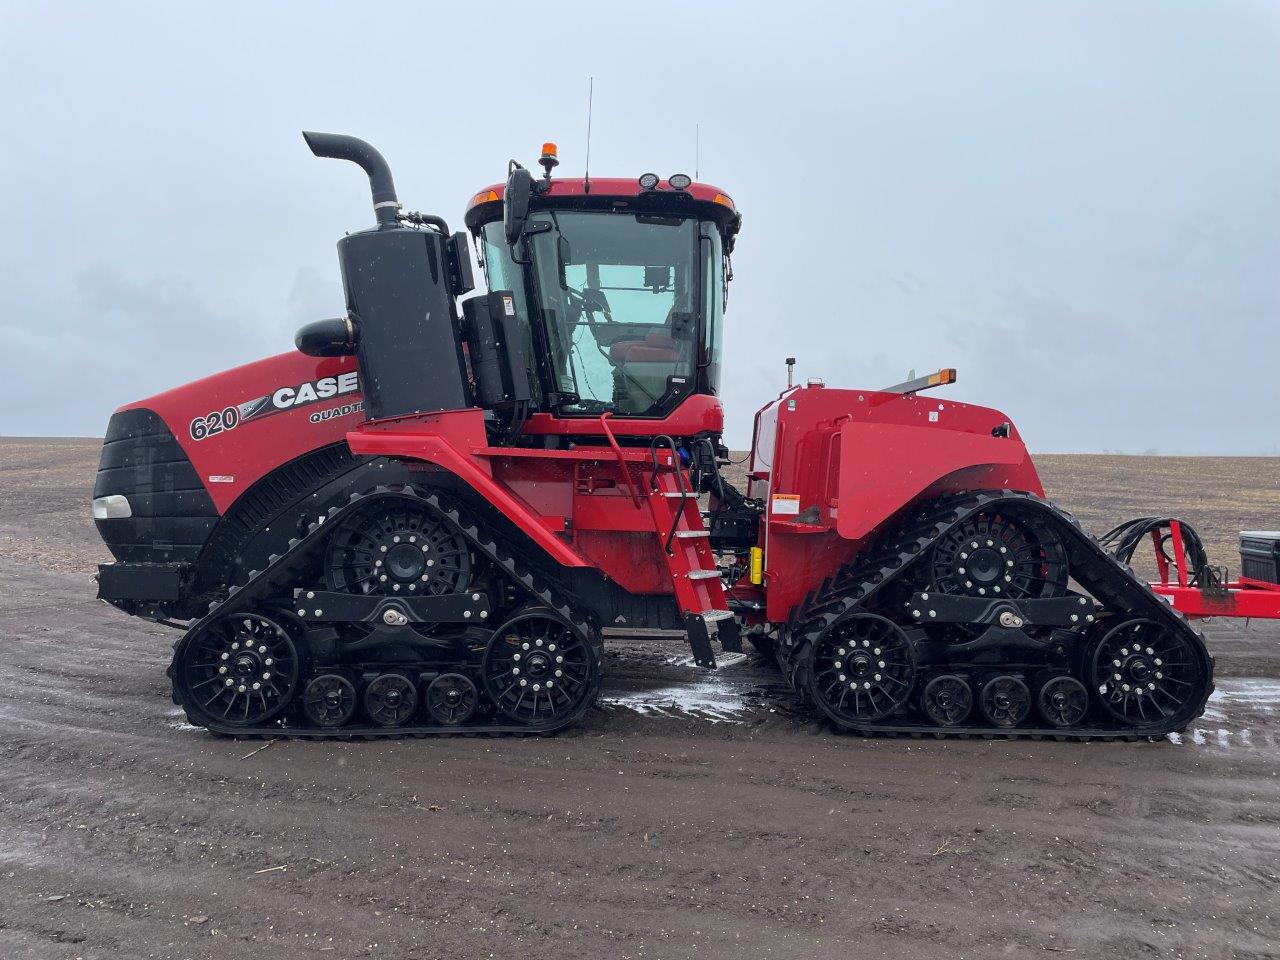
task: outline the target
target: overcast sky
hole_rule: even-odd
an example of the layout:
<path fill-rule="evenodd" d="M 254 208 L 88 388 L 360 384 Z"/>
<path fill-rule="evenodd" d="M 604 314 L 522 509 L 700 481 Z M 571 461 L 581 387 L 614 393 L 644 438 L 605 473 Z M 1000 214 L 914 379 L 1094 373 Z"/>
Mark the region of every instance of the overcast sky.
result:
<path fill-rule="evenodd" d="M 877 387 L 945 365 L 959 368 L 960 382 L 939 394 L 1004 409 L 1035 450 L 1280 454 L 1280 3 L 1264 2 L 693 3 L 195 4 L 0 3 L 0 252 L 4 291 L 0 434 L 100 434 L 113 407 L 207 373 L 289 348 L 297 325 L 342 311 L 334 244 L 343 231 L 370 223 L 367 188 L 354 168 L 308 154 L 300 129 L 350 133 L 371 140 L 391 162 L 403 202 L 457 224 L 473 191 L 502 177 L 510 156 L 531 165 L 543 140 L 559 142 L 564 173 L 582 170 L 588 75 L 596 76 L 592 169 L 598 175 L 693 172 L 695 123 L 701 125 L 701 177 L 730 191 L 745 216 L 730 293 L 725 394 L 732 445 L 748 441 L 752 412 L 785 383 L 784 356 L 832 386 Z"/>

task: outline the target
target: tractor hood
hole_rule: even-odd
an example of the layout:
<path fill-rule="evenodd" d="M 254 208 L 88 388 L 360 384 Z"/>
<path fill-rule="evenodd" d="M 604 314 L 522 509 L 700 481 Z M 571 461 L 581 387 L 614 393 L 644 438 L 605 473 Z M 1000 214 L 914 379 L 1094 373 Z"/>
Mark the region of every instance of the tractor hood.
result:
<path fill-rule="evenodd" d="M 276 467 L 320 447 L 337 442 L 362 419 L 363 400 L 354 357 L 314 358 L 292 351 L 220 372 L 120 408 L 112 416 L 99 479 L 109 470 L 109 489 L 95 495 L 129 495 L 122 487 L 142 485 L 177 493 L 197 482 L 221 513 L 258 479 Z M 158 438 L 170 451 L 164 459 L 180 456 L 191 465 L 179 479 L 162 472 L 153 477 L 139 474 L 148 461 L 137 445 L 162 427 L 168 438 Z M 125 445 L 134 452 L 120 461 Z"/>

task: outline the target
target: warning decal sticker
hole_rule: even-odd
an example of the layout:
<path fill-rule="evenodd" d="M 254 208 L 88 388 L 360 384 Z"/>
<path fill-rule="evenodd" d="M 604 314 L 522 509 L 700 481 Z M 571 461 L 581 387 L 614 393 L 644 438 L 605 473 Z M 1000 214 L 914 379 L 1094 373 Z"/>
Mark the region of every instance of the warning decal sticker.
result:
<path fill-rule="evenodd" d="M 771 497 L 771 512 L 775 515 L 798 515 L 800 512 L 800 497 L 797 495 L 776 494 Z"/>

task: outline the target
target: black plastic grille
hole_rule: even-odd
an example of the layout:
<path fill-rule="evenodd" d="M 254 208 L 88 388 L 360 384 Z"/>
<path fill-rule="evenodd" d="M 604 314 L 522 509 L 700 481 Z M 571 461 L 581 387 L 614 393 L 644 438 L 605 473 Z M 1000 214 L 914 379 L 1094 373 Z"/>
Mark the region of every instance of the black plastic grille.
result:
<path fill-rule="evenodd" d="M 161 563 L 195 560 L 218 520 L 218 511 L 183 449 L 158 415 L 144 407 L 113 414 L 107 430 L 94 489 L 94 498 L 115 494 L 127 496 L 133 516 L 96 521 L 97 528 L 117 561 Z"/>

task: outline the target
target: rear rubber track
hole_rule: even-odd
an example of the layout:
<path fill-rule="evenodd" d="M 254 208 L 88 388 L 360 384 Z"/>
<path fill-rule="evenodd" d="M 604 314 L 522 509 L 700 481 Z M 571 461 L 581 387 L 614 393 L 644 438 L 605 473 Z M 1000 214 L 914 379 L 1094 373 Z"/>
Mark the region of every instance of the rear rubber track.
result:
<path fill-rule="evenodd" d="M 905 736 L 923 738 L 1068 740 L 1075 741 L 1135 741 L 1160 739 L 1172 733 L 1182 733 L 1192 720 L 1202 715 L 1212 689 L 1212 661 L 1201 633 L 1190 626 L 1186 618 L 1150 591 L 1149 586 L 1081 529 L 1077 520 L 1048 501 L 1030 494 L 1008 491 L 985 491 L 963 494 L 927 503 L 885 536 L 866 558 L 859 558 L 830 577 L 808 596 L 780 636 L 777 648 L 778 663 L 797 696 L 809 711 L 828 720 L 842 732 L 867 736 Z M 907 575 L 951 529 L 977 513 L 1010 506 L 1040 514 L 1064 540 L 1072 576 L 1107 610 L 1149 618 L 1183 633 L 1204 660 L 1209 678 L 1189 718 L 1168 725 L 1137 729 L 1122 726 L 1042 727 L 999 727 L 979 725 L 944 727 L 911 717 L 895 716 L 871 724 L 832 719 L 809 694 L 806 674 L 815 642 L 833 622 L 852 611 L 874 611 L 874 601 L 887 586 Z"/>

